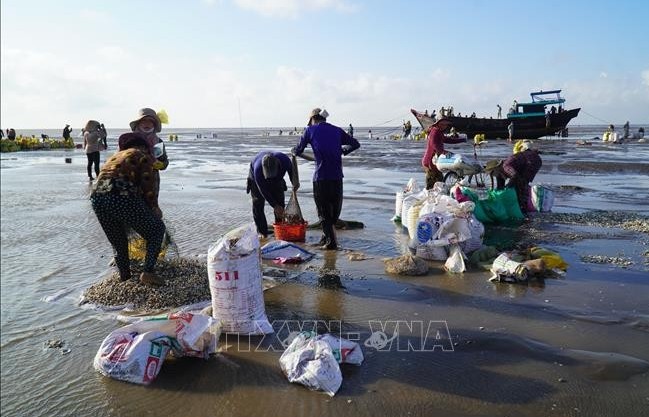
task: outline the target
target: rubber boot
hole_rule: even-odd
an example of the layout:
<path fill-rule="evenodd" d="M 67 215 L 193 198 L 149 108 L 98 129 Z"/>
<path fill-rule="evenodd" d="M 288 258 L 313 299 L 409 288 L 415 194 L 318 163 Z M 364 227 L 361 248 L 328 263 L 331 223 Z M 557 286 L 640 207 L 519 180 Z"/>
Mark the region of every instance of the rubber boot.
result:
<path fill-rule="evenodd" d="M 338 246 L 337 242 L 336 235 L 334 228 L 332 227 L 329 233 L 329 236 L 326 242 L 321 248 L 321 249 L 326 250 L 337 250 Z"/>
<path fill-rule="evenodd" d="M 130 268 L 125 268 L 123 269 L 119 269 L 119 273 L 120 281 L 123 282 L 127 281 L 131 279 L 131 273 Z"/>

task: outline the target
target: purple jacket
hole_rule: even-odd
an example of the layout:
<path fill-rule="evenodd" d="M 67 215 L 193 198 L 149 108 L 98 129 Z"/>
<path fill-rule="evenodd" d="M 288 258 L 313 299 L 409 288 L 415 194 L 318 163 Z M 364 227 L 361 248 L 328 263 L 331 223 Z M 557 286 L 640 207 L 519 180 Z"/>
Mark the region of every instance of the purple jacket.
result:
<path fill-rule="evenodd" d="M 340 128 L 326 122 L 322 122 L 306 128 L 302 137 L 299 143 L 293 150 L 296 156 L 301 154 L 309 143 L 314 153 L 316 166 L 313 177 L 313 182 L 324 180 L 340 180 L 343 178 L 342 163 L 342 155 L 346 155 L 359 148 L 360 144 L 357 140 L 353 138 Z"/>
<path fill-rule="evenodd" d="M 292 176 L 292 163 L 289 157 L 285 154 L 281 152 L 263 151 L 256 155 L 252 162 L 251 161 L 250 175 L 257 185 L 264 199 L 273 207 L 283 204 L 283 202 L 274 201 L 271 189 L 283 180 L 284 175 L 288 173 L 290 179 Z M 280 161 L 281 167 L 276 178 L 268 179 L 264 178 L 262 163 L 263 157 L 269 153 L 270 153 Z M 284 187 L 285 183 L 281 185 Z"/>
<path fill-rule="evenodd" d="M 503 169 L 506 175 L 510 178 L 516 178 L 514 177 L 524 178 L 528 183 L 532 182 L 542 165 L 542 161 L 538 152 L 532 149 L 528 149 L 509 156 L 503 163 Z"/>

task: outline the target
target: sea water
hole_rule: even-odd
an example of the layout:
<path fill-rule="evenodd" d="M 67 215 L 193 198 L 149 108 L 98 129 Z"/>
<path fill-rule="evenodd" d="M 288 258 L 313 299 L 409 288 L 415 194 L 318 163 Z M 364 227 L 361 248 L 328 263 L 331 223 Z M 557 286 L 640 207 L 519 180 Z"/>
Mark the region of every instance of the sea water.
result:
<path fill-rule="evenodd" d="M 384 274 L 382 259 L 407 252 L 407 233 L 392 221 L 395 194 L 412 178 L 424 184 L 420 161 L 426 142 L 384 139 L 399 128 L 371 128 L 376 140 L 368 140 L 365 128 L 356 128 L 362 148 L 344 158 L 344 200 L 341 218 L 365 222 L 365 229 L 337 232 L 343 251 L 321 252 L 307 265 L 288 267 L 288 281 L 265 292 L 267 314 L 273 323 L 315 321 L 339 323 L 347 338 L 357 338 L 367 357 L 361 367 L 343 368 L 344 385 L 334 399 L 287 382 L 278 365 L 280 352 L 224 343 L 224 353 L 206 362 L 191 358 L 167 361 L 155 383 L 147 388 L 108 379 L 94 370 L 91 362 L 103 338 L 120 325 L 110 313 L 78 306 L 80 291 L 106 274 L 112 251 L 90 207 L 85 153 L 80 149 L 6 153 L 1 155 L 1 415 L 112 416 L 155 415 L 426 415 L 568 415 L 638 415 L 645 411 L 649 382 L 643 368 L 649 359 L 649 311 L 646 301 L 649 289 L 646 255 L 647 236 L 587 226 L 556 225 L 567 232 L 585 234 L 590 238 L 551 246 L 571 264 L 564 278 L 530 286 L 488 283 L 489 272 L 474 271 L 459 275 L 445 274 L 440 263 L 433 263 L 429 275 L 422 277 L 395 277 Z M 288 152 L 300 137 L 261 129 L 168 129 L 162 133 L 171 165 L 161 175 L 160 207 L 183 256 L 198 256 L 227 231 L 252 220 L 250 196 L 244 192 L 250 160 L 259 150 L 270 149 Z M 554 212 L 577 213 L 595 209 L 629 211 L 649 215 L 648 143 L 606 144 L 596 140 L 606 126 L 570 127 L 571 137 L 543 141 L 543 166 L 535 181 L 556 189 Z M 310 224 L 317 220 L 312 198 L 313 163 L 300 160 L 300 205 Z M 629 268 L 580 262 L 582 254 L 617 256 L 623 253 L 635 262 Z M 491 141 L 475 151 L 481 161 L 508 156 L 512 148 L 506 141 Z M 339 272 L 344 288 L 334 289 L 318 286 L 318 270 Z M 434 323 L 444 349 L 424 349 L 430 335 L 416 330 Z M 109 149 L 101 154 L 102 163 L 116 148 L 117 136 L 127 130 L 109 129 Z M 473 155 L 472 144 L 446 145 L 453 152 Z M 348 250 L 363 252 L 369 259 L 355 263 L 347 259 Z M 59 130 L 32 130 L 20 133 L 58 137 Z M 66 350 L 45 347 L 48 340 L 63 340 Z M 318 240 L 319 231 L 307 231 L 307 242 Z M 591 146 L 577 146 L 577 139 L 591 141 Z M 168 141 L 168 134 L 178 134 L 178 142 Z"/>

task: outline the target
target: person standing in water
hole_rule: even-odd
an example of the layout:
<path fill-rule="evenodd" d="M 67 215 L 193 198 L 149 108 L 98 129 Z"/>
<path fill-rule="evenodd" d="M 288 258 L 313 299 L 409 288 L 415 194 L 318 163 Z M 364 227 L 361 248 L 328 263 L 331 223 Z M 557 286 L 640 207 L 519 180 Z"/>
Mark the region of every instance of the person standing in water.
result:
<path fill-rule="evenodd" d="M 457 138 L 445 137 L 444 132 L 453 124 L 448 118 L 440 118 L 429 127 L 427 138 L 427 144 L 425 152 L 422 158 L 421 163 L 426 175 L 426 189 L 432 189 L 435 183 L 443 181 L 443 173 L 438 169 L 433 161 L 433 157 L 445 154 L 444 143 L 453 144 L 466 142 L 467 138 Z"/>
<path fill-rule="evenodd" d="M 62 135 L 63 139 L 67 141 L 71 139 L 71 135 L 72 129 L 71 129 L 69 124 L 66 124 L 63 130 Z"/>
<path fill-rule="evenodd" d="M 103 147 L 103 151 L 107 149 L 107 131 L 103 123 L 101 123 L 99 128 L 101 133 L 101 139 Z"/>
<path fill-rule="evenodd" d="M 347 155 L 360 147 L 360 143 L 340 128 L 326 122 L 329 113 L 325 109 L 316 108 L 311 111 L 308 124 L 297 146 L 293 148 L 293 154 L 298 156 L 303 153 L 307 145 L 311 145 L 315 158 L 315 168 L 313 176 L 313 194 L 318 216 L 322 224 L 323 234 L 318 244 L 325 250 L 338 250 L 338 244 L 335 232 L 335 226 L 339 218 L 342 207 L 343 197 L 343 181 L 342 156 Z"/>
<path fill-rule="evenodd" d="M 100 162 L 101 138 L 100 123 L 95 120 L 89 120 L 86 124 L 83 130 L 84 132 L 84 141 L 83 145 L 87 158 L 87 173 L 89 181 L 94 180 L 92 173 L 94 164 L 94 172 L 97 177 L 101 171 L 99 166 Z"/>
<path fill-rule="evenodd" d="M 164 280 L 153 272 L 160 252 L 166 229 L 158 203 L 158 185 L 153 166 L 156 161 L 152 156 L 148 140 L 138 133 L 124 133 L 118 139 L 119 151 L 109 158 L 102 168 L 90 197 L 92 207 L 102 228 L 113 248 L 120 281 L 128 281 L 131 277 L 130 263 L 128 247 L 128 230 L 133 229 L 146 240 L 146 252 L 143 271 L 139 278 L 142 283 L 149 285 L 164 285 Z"/>

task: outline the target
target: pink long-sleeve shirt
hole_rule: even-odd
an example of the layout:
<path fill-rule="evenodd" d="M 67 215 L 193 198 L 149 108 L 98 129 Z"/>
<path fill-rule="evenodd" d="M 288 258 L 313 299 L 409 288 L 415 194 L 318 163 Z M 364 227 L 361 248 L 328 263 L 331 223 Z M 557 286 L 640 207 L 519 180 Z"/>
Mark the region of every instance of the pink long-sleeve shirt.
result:
<path fill-rule="evenodd" d="M 444 153 L 444 143 L 453 144 L 466 142 L 464 138 L 454 138 L 446 137 L 441 129 L 437 127 L 432 127 L 427 137 L 427 146 L 421 162 L 422 166 L 429 169 L 433 167 L 432 159 L 434 155 L 439 155 Z"/>

